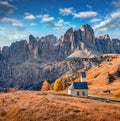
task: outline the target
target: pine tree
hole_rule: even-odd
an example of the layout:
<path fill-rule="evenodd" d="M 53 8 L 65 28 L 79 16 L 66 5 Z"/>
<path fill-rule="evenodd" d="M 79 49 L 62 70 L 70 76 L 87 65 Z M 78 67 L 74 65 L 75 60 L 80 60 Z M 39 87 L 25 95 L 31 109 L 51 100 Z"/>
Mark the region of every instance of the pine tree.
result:
<path fill-rule="evenodd" d="M 54 84 L 54 91 L 58 91 L 56 92 L 63 90 L 63 84 L 60 79 L 57 79 Z"/>
<path fill-rule="evenodd" d="M 43 83 L 41 91 L 48 91 L 50 87 L 50 86 L 47 80 L 46 79 Z"/>

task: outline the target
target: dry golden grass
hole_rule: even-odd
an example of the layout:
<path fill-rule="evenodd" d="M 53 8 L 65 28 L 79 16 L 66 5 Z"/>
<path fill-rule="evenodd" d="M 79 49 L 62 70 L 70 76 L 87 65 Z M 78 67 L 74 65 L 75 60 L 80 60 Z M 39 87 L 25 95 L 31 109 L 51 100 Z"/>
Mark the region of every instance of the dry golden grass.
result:
<path fill-rule="evenodd" d="M 111 90 L 112 95 L 115 91 L 120 89 L 120 76 L 117 76 L 116 73 L 119 68 L 120 70 L 120 55 L 112 54 L 108 56 L 113 56 L 117 57 L 109 62 L 107 61 L 102 63 L 98 66 L 96 66 L 87 71 L 87 82 L 89 82 L 90 83 L 89 88 L 90 93 L 94 93 L 96 91 L 100 91 L 100 93 L 98 94 L 109 97 L 111 95 L 105 94 L 102 93 L 104 89 L 105 90 Z M 108 76 L 110 73 L 113 77 L 114 75 L 115 80 L 111 83 L 109 83 L 109 79 Z"/>
<path fill-rule="evenodd" d="M 92 68 L 87 71 L 87 76 L 86 81 L 88 82 L 89 86 L 89 94 L 97 96 L 108 97 L 114 98 L 112 97 L 112 93 L 113 95 L 115 91 L 116 91 L 120 89 L 120 73 L 118 77 L 118 75 L 116 75 L 117 70 L 119 69 L 120 72 L 120 55 L 116 54 L 107 54 L 102 56 L 109 56 L 109 61 L 104 62 L 97 66 L 92 67 Z M 66 75 L 61 78 L 64 80 L 71 80 L 68 83 L 68 87 L 72 82 L 76 81 L 80 81 L 80 77 L 79 77 L 81 70 L 80 70 L 77 72 L 72 74 Z M 115 78 L 112 83 L 109 83 L 109 74 L 113 76 Z M 111 94 L 103 93 L 104 90 L 111 90 Z"/>
<path fill-rule="evenodd" d="M 79 98 L 71 97 L 64 96 L 40 92 L 26 91 L 18 91 L 14 93 L 2 94 L 0 94 L 0 121 L 120 121 L 120 105 L 117 103 L 109 103 L 96 101 L 83 98 Z"/>
<path fill-rule="evenodd" d="M 116 90 L 118 91 L 114 92 L 112 96 L 115 98 L 120 99 L 120 90 Z"/>

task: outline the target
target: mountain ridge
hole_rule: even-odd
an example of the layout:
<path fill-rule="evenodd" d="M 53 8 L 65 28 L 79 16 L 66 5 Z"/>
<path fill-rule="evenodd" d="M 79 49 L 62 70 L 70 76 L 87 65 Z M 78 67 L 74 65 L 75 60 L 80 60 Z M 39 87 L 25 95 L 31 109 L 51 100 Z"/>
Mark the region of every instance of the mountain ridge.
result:
<path fill-rule="evenodd" d="M 89 26 L 91 25 L 86 24 L 81 27 L 77 30 L 73 30 L 72 28 L 68 29 L 63 36 L 60 37 L 58 41 L 54 35 L 48 35 L 44 37 L 38 38 L 36 38 L 32 35 L 29 36 L 29 42 L 25 41 L 27 40 L 23 40 L 16 42 L 12 43 L 11 46 L 7 47 L 7 46 L 3 47 L 0 51 L 0 87 L 14 87 L 18 89 L 35 89 L 35 90 L 40 88 L 42 81 L 47 80 L 51 82 L 53 82 L 57 77 L 61 76 L 65 73 L 75 72 L 76 71 L 85 67 L 85 63 L 80 60 L 80 62 L 76 63 L 72 63 L 72 61 L 64 61 L 68 58 L 93 58 L 98 55 L 102 54 L 113 53 L 120 53 L 120 41 L 117 39 L 111 40 L 108 34 L 102 37 L 96 38 L 95 39 L 94 30 Z M 93 62 L 94 66 L 95 62 Z M 89 65 L 90 67 L 93 65 Z"/>
<path fill-rule="evenodd" d="M 16 49 L 17 50 L 21 48 L 26 50 L 24 51 L 28 51 L 28 53 L 23 56 L 28 56 L 29 54 L 35 59 L 36 59 L 38 55 L 37 55 L 38 53 L 40 57 L 41 52 L 42 50 L 44 54 L 45 53 L 49 53 L 47 52 L 49 51 L 45 52 L 44 48 L 50 49 L 50 52 L 52 48 L 56 49 L 53 51 L 59 51 L 57 54 L 60 56 L 67 56 L 76 50 L 80 50 L 81 48 L 81 43 L 82 41 L 84 45 L 87 46 L 92 49 L 99 52 L 104 54 L 109 53 L 118 53 L 120 52 L 119 47 L 120 42 L 119 39 L 110 39 L 109 35 L 107 34 L 103 36 L 97 37 L 95 37 L 94 32 L 94 30 L 89 26 L 91 25 L 85 24 L 87 25 L 82 25 L 79 29 L 75 30 L 74 30 L 71 28 L 68 29 L 63 36 L 61 36 L 57 41 L 57 37 L 56 37 L 53 35 L 48 35 L 44 37 L 38 38 L 39 37 L 35 38 L 33 35 L 29 35 L 29 42 L 26 41 L 28 40 L 23 40 L 14 42 L 9 46 L 5 46 L 1 49 L 0 47 L 0 55 L 2 55 L 4 56 L 7 50 L 12 51 L 13 47 L 15 49 L 15 46 L 19 46 Z M 46 46 L 50 46 L 48 45 L 52 46 L 51 48 L 47 48 Z M 66 52 L 62 53 L 62 51 L 63 50 Z M 57 45 L 57 48 L 55 48 L 55 45 Z M 43 46 L 41 45 L 42 43 L 43 45 Z M 16 51 L 14 50 L 13 50 L 14 52 Z M 35 52 L 32 52 L 33 51 Z"/>

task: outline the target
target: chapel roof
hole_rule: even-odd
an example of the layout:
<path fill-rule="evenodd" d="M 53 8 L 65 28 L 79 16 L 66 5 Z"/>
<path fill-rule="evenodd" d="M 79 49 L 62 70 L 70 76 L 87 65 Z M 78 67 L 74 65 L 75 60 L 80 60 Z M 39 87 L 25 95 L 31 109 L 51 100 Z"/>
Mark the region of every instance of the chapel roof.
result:
<path fill-rule="evenodd" d="M 88 89 L 88 87 L 87 82 L 73 82 L 69 87 L 68 89 Z"/>

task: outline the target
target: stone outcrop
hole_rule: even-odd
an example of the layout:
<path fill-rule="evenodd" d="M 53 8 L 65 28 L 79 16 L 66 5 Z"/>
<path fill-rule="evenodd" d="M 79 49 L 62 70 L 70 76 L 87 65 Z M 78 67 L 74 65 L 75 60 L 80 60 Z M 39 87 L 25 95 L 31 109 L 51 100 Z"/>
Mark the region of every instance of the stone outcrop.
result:
<path fill-rule="evenodd" d="M 68 56 L 73 53 L 76 49 L 79 50 L 85 51 L 83 50 L 85 49 L 81 46 L 84 44 L 86 48 L 89 48 L 96 49 L 95 44 L 95 38 L 93 29 L 90 27 L 91 26 L 87 24 L 82 26 L 77 30 L 73 31 L 73 29 L 72 28 L 68 29 L 64 35 L 64 36 L 61 37 L 59 41 L 60 41 L 60 45 L 59 43 L 57 50 L 58 48 L 58 53 L 59 57 L 63 59 L 64 58 Z"/>
<path fill-rule="evenodd" d="M 41 37 L 38 42 L 39 44 L 38 43 L 39 47 L 38 45 L 39 56 L 45 59 L 45 58 L 49 59 L 47 58 L 51 59 L 56 57 L 53 56 L 55 56 L 54 51 L 55 51 L 55 47 L 54 44 L 56 44 L 57 40 L 57 38 L 53 35 L 47 35 L 49 36 Z"/>
<path fill-rule="evenodd" d="M 62 36 L 59 40 L 60 42 L 58 46 L 57 47 L 57 52 L 58 58 L 61 58 L 62 59 L 66 57 L 72 53 L 75 49 L 75 48 L 74 33 L 72 28 L 68 29 L 64 35 L 65 36 Z"/>
<path fill-rule="evenodd" d="M 32 59 L 37 59 L 38 57 L 38 43 L 35 37 L 31 35 L 29 37 L 29 44 L 28 44 L 30 55 Z"/>
<path fill-rule="evenodd" d="M 118 39 L 112 39 L 111 46 L 112 44 L 111 50 L 112 48 L 112 53 L 115 53 L 120 54 L 120 40 Z"/>
<path fill-rule="evenodd" d="M 95 37 L 93 29 L 90 27 L 91 26 L 87 24 L 80 27 L 82 37 L 82 41 L 89 47 L 95 48 Z"/>
<path fill-rule="evenodd" d="M 29 55 L 28 50 L 28 45 L 26 40 L 23 40 L 18 42 L 12 43 L 10 47 L 4 46 L 6 47 L 3 47 L 2 51 L 2 55 L 3 59 L 6 63 L 13 64 L 17 64 L 21 63 L 26 60 L 27 60 Z"/>
<path fill-rule="evenodd" d="M 34 62 L 35 63 L 26 62 L 19 65 L 10 67 L 8 66 L 3 66 L 2 69 L 0 77 L 0 87 L 13 87 L 17 89 L 30 89 L 39 90 L 41 85 L 42 81 L 47 80 L 50 82 L 54 82 L 54 80 L 60 76 L 61 76 L 66 73 L 74 72 L 81 68 L 83 68 L 84 65 L 81 63 L 72 63 L 69 61 L 67 62 L 59 62 L 52 65 L 47 65 L 43 67 L 39 67 L 39 64 Z"/>
<path fill-rule="evenodd" d="M 111 46 L 112 48 L 111 43 L 112 45 L 111 40 L 108 34 L 106 34 L 106 35 L 98 37 L 98 39 L 97 37 L 95 43 L 96 41 L 96 47 L 97 51 L 101 52 L 102 53 L 111 53 L 112 52 L 111 48 Z"/>
<path fill-rule="evenodd" d="M 2 51 L 0 47 L 0 62 L 2 59 Z"/>

